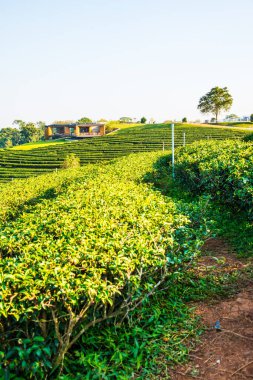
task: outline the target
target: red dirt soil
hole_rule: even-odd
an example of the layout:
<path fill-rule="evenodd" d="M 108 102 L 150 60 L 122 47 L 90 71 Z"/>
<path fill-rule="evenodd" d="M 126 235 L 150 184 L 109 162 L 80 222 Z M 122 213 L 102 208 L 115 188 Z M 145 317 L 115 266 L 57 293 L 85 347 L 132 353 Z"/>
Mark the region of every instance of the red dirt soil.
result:
<path fill-rule="evenodd" d="M 207 329 L 201 338 L 201 343 L 190 355 L 190 362 L 186 366 L 177 368 L 175 371 L 171 371 L 171 378 L 174 380 L 190 380 L 194 379 L 217 380 L 234 380 L 253 379 L 253 283 L 247 283 L 246 288 L 232 298 L 220 301 L 215 304 L 202 303 L 197 305 L 196 313 L 200 316 L 203 323 Z M 213 256 L 203 256 L 200 261 L 199 272 L 211 270 L 218 273 L 230 272 L 236 269 L 241 269 L 247 265 L 237 259 L 227 244 L 222 239 L 210 239 L 203 248 L 203 252 L 211 252 Z M 220 332 L 214 326 L 216 321 L 220 321 Z"/>

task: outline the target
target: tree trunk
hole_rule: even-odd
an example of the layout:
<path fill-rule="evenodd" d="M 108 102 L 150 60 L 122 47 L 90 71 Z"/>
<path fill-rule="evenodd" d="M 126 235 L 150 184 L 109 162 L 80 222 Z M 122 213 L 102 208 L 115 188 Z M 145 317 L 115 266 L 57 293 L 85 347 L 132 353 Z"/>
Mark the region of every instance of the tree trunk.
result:
<path fill-rule="evenodd" d="M 69 348 L 69 341 L 65 343 L 64 346 L 62 346 L 57 354 L 57 355 L 53 364 L 53 371 L 55 370 L 63 363 L 64 357 L 67 352 Z"/>

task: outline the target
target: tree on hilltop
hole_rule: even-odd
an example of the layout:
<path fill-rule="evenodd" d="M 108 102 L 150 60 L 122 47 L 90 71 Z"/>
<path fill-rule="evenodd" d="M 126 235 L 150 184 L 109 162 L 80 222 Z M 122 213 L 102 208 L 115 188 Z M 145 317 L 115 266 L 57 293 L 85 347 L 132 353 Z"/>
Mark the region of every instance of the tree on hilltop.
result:
<path fill-rule="evenodd" d="M 86 117 L 83 117 L 81 118 L 76 122 L 81 123 L 92 123 L 92 120 L 90 118 Z"/>
<path fill-rule="evenodd" d="M 199 103 L 197 108 L 202 112 L 200 113 L 210 113 L 214 115 L 217 124 L 218 118 L 218 117 L 221 111 L 227 111 L 231 108 L 233 101 L 233 99 L 231 95 L 228 91 L 227 87 L 222 88 L 218 87 L 214 87 L 206 94 L 200 98 Z"/>
<path fill-rule="evenodd" d="M 119 122 L 124 123 L 132 123 L 132 118 L 128 117 L 121 117 L 119 120 Z"/>
<path fill-rule="evenodd" d="M 145 117 L 142 117 L 140 121 L 142 124 L 145 124 L 147 120 Z"/>

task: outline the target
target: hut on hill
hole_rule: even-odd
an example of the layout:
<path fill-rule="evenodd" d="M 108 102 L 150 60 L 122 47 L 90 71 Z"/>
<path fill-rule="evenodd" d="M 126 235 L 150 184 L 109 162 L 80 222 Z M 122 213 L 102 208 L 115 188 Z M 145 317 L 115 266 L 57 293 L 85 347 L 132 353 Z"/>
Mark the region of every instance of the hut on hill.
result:
<path fill-rule="evenodd" d="M 80 139 L 90 137 L 99 136 L 103 136 L 105 133 L 105 124 L 99 123 L 71 123 L 67 124 L 51 124 L 45 126 L 45 140 L 60 138 L 75 138 Z"/>

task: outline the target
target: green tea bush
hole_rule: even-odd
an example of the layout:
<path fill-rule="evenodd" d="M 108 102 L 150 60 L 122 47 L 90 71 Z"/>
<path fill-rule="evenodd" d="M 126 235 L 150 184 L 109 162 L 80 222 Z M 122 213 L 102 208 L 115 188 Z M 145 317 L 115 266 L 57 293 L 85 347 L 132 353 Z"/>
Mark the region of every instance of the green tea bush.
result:
<path fill-rule="evenodd" d="M 78 157 L 73 153 L 72 153 L 68 155 L 67 156 L 64 160 L 62 164 L 62 168 L 65 169 L 75 169 L 79 167 L 80 167 L 80 158 Z"/>
<path fill-rule="evenodd" d="M 253 133 L 249 133 L 251 134 L 247 134 L 243 139 L 243 141 L 248 142 L 253 142 Z"/>
<path fill-rule="evenodd" d="M 164 196 L 149 185 L 141 182 L 145 173 L 155 171 L 153 165 L 162 154 L 152 153 L 135 155 L 117 161 L 110 165 L 96 165 L 78 170 L 72 174 L 71 180 L 53 197 L 42 197 L 36 202 L 27 203 L 25 209 L 11 217 L 9 213 L 1 223 L 0 246 L 0 352 L 0 375 L 5 376 L 21 376 L 25 379 L 32 378 L 43 379 L 49 376 L 56 378 L 67 352 L 78 345 L 95 325 L 106 325 L 111 319 L 118 323 L 128 317 L 172 275 L 175 277 L 198 252 L 206 232 L 201 217 L 201 211 L 194 219 L 190 212 L 183 213 L 171 199 Z M 60 183 L 65 181 L 64 171 L 57 175 L 63 178 Z M 31 193 L 38 197 L 38 193 L 32 189 Z M 30 193 L 23 201 L 32 198 Z M 25 189 L 30 187 L 21 181 Z M 14 201 L 14 210 L 18 207 Z M 39 184 L 42 176 L 37 178 Z"/>
<path fill-rule="evenodd" d="M 41 198 L 48 198 L 55 196 L 78 176 L 78 172 L 71 170 L 66 170 L 42 175 L 38 177 L 33 177 L 22 180 L 14 180 L 0 188 L 0 223 L 10 217 L 14 217 L 18 212 L 22 211 L 25 206 L 33 203 L 39 202 Z"/>
<path fill-rule="evenodd" d="M 203 142 L 195 143 L 185 148 L 178 149 L 176 155 L 176 176 L 184 185 L 192 191 L 199 193 L 204 192 L 212 195 L 212 197 L 239 210 L 246 210 L 251 218 L 253 215 L 253 145 L 249 143 L 232 141 L 214 142 Z"/>

